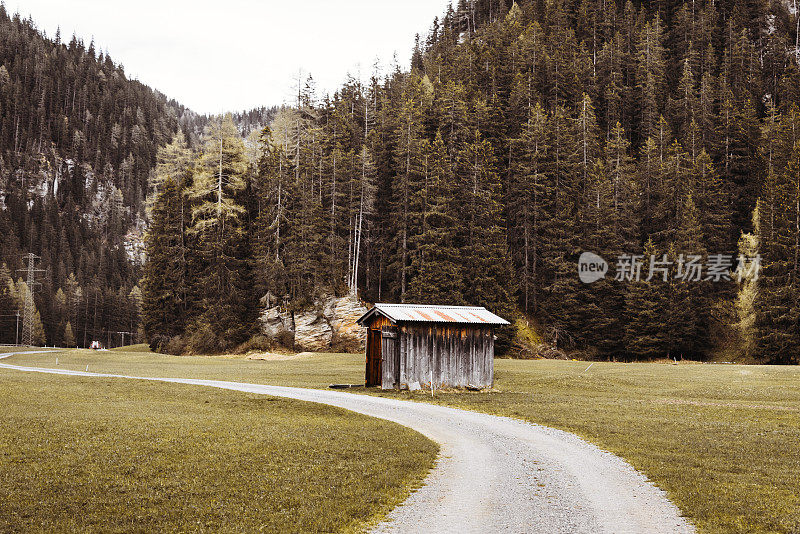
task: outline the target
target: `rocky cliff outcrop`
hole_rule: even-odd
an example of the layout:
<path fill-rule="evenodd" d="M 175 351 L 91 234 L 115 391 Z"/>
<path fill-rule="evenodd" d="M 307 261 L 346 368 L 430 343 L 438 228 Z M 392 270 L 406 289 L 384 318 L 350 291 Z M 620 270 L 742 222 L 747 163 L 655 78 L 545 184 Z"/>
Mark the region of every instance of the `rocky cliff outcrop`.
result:
<path fill-rule="evenodd" d="M 261 315 L 262 333 L 268 338 L 276 341 L 283 342 L 294 337 L 294 322 L 291 314 L 283 311 L 279 307 L 265 308 Z"/>
<path fill-rule="evenodd" d="M 334 346 L 340 345 L 344 347 L 356 347 L 360 350 L 366 344 L 366 330 L 355 322 L 368 311 L 362 302 L 354 296 L 347 296 L 331 300 L 330 310 L 326 315 L 333 331 L 333 338 L 332 342 Z"/>
<path fill-rule="evenodd" d="M 333 330 L 330 325 L 328 318 L 324 315 L 315 310 L 295 313 L 294 318 L 295 322 L 294 343 L 295 347 L 301 350 L 318 352 L 331 349 L 333 337 Z"/>
<path fill-rule="evenodd" d="M 264 307 L 261 316 L 262 333 L 277 344 L 305 351 L 324 351 L 328 350 L 345 351 L 358 351 L 363 348 L 366 338 L 366 331 L 355 322 L 367 309 L 356 296 L 324 297 L 312 307 L 292 313 L 283 311 L 281 307 Z"/>

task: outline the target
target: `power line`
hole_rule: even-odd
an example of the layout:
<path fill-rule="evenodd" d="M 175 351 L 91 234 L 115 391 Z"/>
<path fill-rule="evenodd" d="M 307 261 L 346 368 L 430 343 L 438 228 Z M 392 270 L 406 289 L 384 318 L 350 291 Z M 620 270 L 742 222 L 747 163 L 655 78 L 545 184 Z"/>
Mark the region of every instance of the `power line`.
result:
<path fill-rule="evenodd" d="M 23 320 L 23 328 L 22 343 L 26 346 L 32 346 L 34 339 L 34 325 L 35 313 L 34 290 L 35 286 L 41 284 L 35 280 L 36 273 L 45 272 L 45 270 L 35 268 L 36 261 L 42 258 L 32 253 L 23 254 L 23 258 L 27 260 L 28 264 L 26 269 L 19 269 L 18 272 L 27 272 L 27 290 L 25 296 L 25 300 Z"/>

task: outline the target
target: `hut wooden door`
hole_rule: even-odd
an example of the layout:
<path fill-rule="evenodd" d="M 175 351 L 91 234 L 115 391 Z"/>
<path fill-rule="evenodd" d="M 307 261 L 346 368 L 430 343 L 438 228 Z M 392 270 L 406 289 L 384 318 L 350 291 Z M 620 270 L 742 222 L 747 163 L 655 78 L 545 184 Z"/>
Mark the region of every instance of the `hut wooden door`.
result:
<path fill-rule="evenodd" d="M 399 385 L 399 348 L 397 336 L 398 332 L 397 328 L 393 326 L 384 326 L 382 330 L 382 342 L 381 355 L 382 359 L 381 366 L 381 385 L 383 389 L 397 388 Z"/>
<path fill-rule="evenodd" d="M 377 386 L 381 385 L 381 344 L 382 346 L 381 331 L 378 329 L 368 329 L 366 373 L 365 380 L 366 386 Z"/>

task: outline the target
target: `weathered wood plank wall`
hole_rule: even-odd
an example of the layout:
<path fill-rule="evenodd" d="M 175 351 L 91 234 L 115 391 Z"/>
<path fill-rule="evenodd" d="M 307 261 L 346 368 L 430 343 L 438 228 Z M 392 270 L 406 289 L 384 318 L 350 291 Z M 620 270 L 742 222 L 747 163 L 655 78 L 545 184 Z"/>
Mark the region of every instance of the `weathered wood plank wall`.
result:
<path fill-rule="evenodd" d="M 382 381 L 381 385 L 383 389 L 395 388 L 399 386 L 398 365 L 399 367 L 399 346 L 397 328 L 392 326 L 384 326 L 381 333 L 382 339 L 382 347 L 381 351 L 382 363 Z"/>
<path fill-rule="evenodd" d="M 493 360 L 494 354 L 493 329 L 482 327 L 437 325 L 430 324 L 414 325 L 405 324 L 398 327 L 395 349 L 397 357 L 396 364 L 388 362 L 384 354 L 384 369 L 382 385 L 384 388 L 405 387 L 414 382 L 418 382 L 422 387 L 430 387 L 432 378 L 435 387 L 475 387 L 482 388 L 491 387 L 493 382 Z M 385 341 L 383 346 L 388 347 Z"/>

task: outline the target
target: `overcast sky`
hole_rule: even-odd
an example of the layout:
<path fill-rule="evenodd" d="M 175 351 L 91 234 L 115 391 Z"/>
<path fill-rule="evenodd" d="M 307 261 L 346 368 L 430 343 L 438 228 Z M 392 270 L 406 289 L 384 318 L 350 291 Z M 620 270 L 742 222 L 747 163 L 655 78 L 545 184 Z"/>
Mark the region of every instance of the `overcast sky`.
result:
<path fill-rule="evenodd" d="M 278 104 L 290 100 L 298 69 L 313 75 L 320 93 L 333 91 L 344 81 L 348 72 L 367 79 L 377 58 L 384 68 L 391 64 L 395 51 L 400 65 L 407 68 L 416 33 L 425 34 L 434 18 L 444 12 L 450 0 L 404 0 L 397 2 L 354 0 L 259 1 L 255 0 L 225 0 L 217 2 L 178 0 L 5 0 L 8 11 L 32 16 L 38 27 L 52 37 L 60 25 L 63 41 L 69 41 L 73 32 L 88 44 L 93 37 L 97 50 L 108 50 L 113 60 L 123 65 L 128 76 L 137 78 L 200 113 L 241 110 Z"/>

